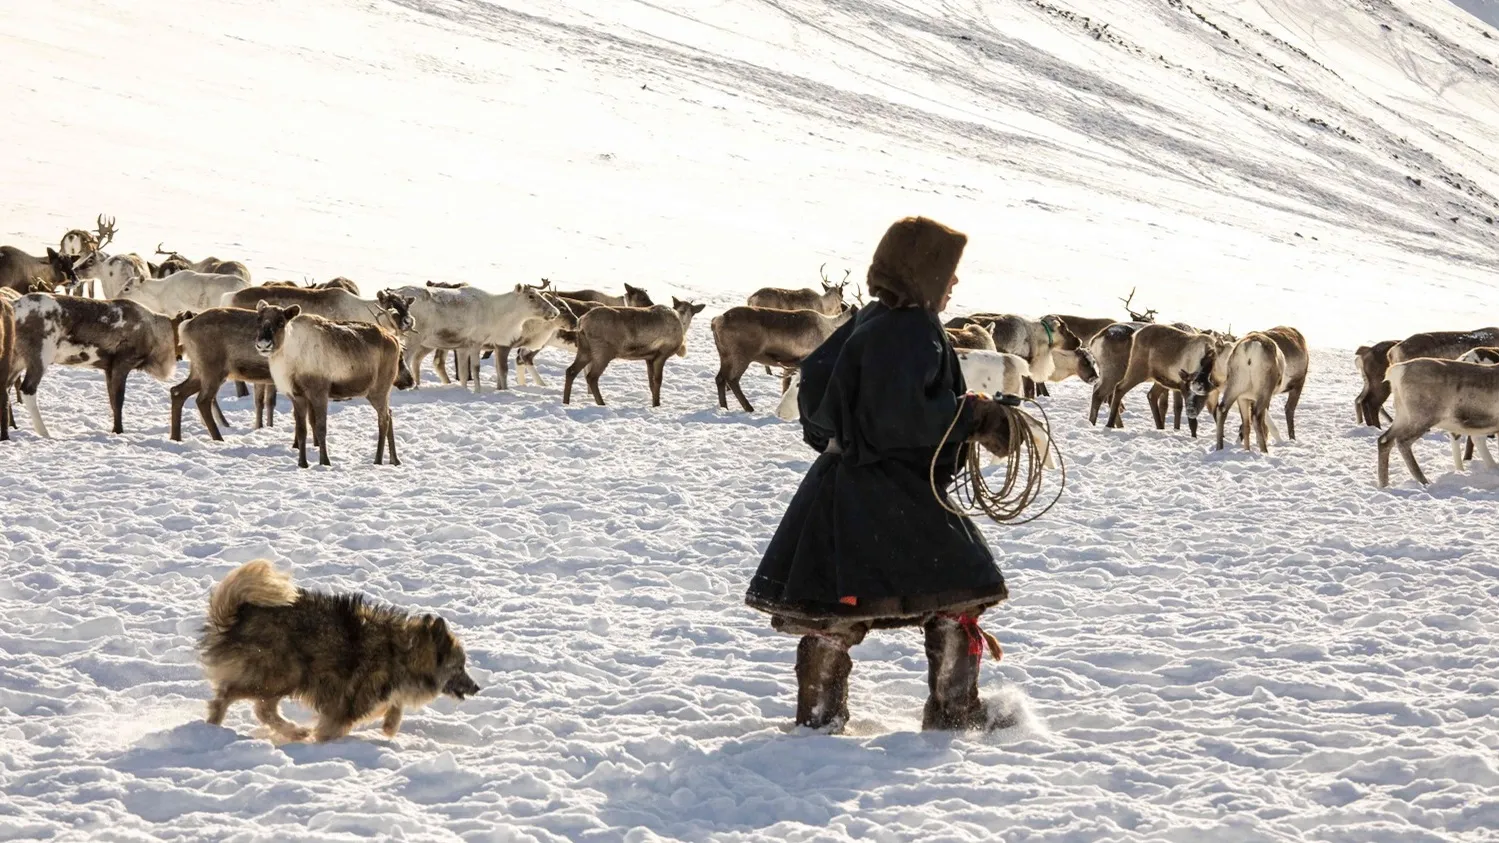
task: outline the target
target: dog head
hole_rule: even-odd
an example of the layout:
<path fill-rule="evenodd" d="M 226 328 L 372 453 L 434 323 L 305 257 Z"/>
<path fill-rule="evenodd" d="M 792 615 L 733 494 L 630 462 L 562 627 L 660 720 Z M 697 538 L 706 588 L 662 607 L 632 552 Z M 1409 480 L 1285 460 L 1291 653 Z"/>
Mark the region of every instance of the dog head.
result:
<path fill-rule="evenodd" d="M 462 646 L 449 630 L 445 621 L 440 617 L 429 615 L 425 619 L 425 630 L 432 643 L 436 666 L 436 682 L 442 693 L 460 700 L 477 693 L 482 690 L 466 671 L 466 654 Z"/>

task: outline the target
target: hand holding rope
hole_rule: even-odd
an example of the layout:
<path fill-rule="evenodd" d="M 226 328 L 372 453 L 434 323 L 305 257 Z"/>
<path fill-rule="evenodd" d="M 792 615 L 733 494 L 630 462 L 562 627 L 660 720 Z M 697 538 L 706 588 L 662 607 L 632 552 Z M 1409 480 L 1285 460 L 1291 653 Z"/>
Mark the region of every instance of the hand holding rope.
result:
<path fill-rule="evenodd" d="M 1055 448 L 1048 416 L 1044 408 L 1034 400 L 1005 395 L 992 399 L 980 393 L 969 393 L 964 399 L 937 448 L 929 468 L 929 479 L 934 496 L 945 509 L 953 514 L 972 516 L 984 514 L 997 523 L 1023 524 L 1041 517 L 1059 501 L 1066 484 L 1065 462 L 1060 451 Z M 937 488 L 936 473 L 939 459 L 960 419 L 965 405 L 974 401 L 988 401 L 993 410 L 1002 414 L 1008 426 L 1007 441 L 1001 450 L 990 436 L 972 436 L 953 476 L 952 491 L 960 507 L 954 506 L 949 495 Z M 1023 519 L 1019 516 L 1040 497 L 1045 459 L 1048 451 L 1055 452 L 1061 478 L 1055 496 L 1043 509 Z M 982 473 L 981 452 L 986 449 L 1006 463 L 1004 481 L 997 489 L 990 486 Z M 1038 447 L 1029 427 L 1034 421 L 1021 408 L 1022 400 L 1028 401 L 1040 411 L 1046 436 L 1045 448 Z"/>

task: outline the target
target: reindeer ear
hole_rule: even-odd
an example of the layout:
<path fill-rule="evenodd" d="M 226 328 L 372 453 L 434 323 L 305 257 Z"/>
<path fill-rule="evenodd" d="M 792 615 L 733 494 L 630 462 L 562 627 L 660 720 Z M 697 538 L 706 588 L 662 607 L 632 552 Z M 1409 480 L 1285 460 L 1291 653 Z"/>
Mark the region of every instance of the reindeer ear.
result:
<path fill-rule="evenodd" d="M 524 285 L 520 283 L 515 284 L 514 292 L 519 293 L 523 291 Z"/>
<path fill-rule="evenodd" d="M 1184 384 L 1190 382 L 1193 377 L 1192 373 L 1185 370 L 1180 370 L 1179 373 L 1180 379 Z"/>
<path fill-rule="evenodd" d="M 706 303 L 700 304 L 692 305 L 692 311 L 694 314 L 702 312 L 705 309 Z"/>
<path fill-rule="evenodd" d="M 404 296 L 400 296 L 404 301 L 408 307 L 415 302 L 415 297 L 411 296 Z"/>
<path fill-rule="evenodd" d="M 290 320 L 300 315 L 301 311 L 300 305 L 291 305 L 285 309 L 285 319 Z"/>
<path fill-rule="evenodd" d="M 268 305 L 267 301 L 263 300 L 258 301 L 256 305 L 256 311 L 261 312 L 265 310 Z"/>

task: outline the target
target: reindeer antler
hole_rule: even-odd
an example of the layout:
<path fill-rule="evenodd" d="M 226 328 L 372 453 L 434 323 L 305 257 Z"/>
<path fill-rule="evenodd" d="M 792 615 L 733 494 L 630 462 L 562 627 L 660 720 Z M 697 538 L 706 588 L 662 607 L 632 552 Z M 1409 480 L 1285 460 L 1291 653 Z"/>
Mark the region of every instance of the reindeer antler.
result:
<path fill-rule="evenodd" d="M 851 270 L 846 268 L 844 278 L 840 280 L 840 285 L 846 285 L 851 274 Z"/>
<path fill-rule="evenodd" d="M 1154 309 L 1149 309 L 1143 312 L 1136 312 L 1131 309 L 1131 303 L 1137 288 L 1132 287 L 1129 297 L 1118 299 L 1123 303 L 1126 310 L 1133 321 L 1144 322 L 1153 322 L 1157 311 Z"/>
<path fill-rule="evenodd" d="M 101 213 L 97 216 L 96 223 L 96 229 L 99 239 L 98 248 L 102 249 L 106 245 L 112 241 L 117 231 L 115 224 L 116 220 L 111 216 L 106 220 L 105 216 Z"/>
<path fill-rule="evenodd" d="M 164 250 L 163 247 L 164 241 L 158 243 L 154 254 L 171 256 L 176 254 L 176 252 Z"/>
<path fill-rule="evenodd" d="M 829 282 L 824 270 L 826 265 L 826 262 L 819 267 L 819 274 L 823 283 L 825 284 L 829 283 Z"/>

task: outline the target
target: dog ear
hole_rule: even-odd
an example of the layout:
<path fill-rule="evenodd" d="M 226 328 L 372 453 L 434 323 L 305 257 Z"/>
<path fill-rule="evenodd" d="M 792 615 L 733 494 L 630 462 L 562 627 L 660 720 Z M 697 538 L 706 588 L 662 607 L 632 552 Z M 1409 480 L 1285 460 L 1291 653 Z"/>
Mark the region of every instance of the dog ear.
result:
<path fill-rule="evenodd" d="M 435 651 L 436 661 L 440 665 L 446 661 L 452 650 L 452 638 L 444 619 L 434 616 L 429 626 L 429 631 Z"/>

